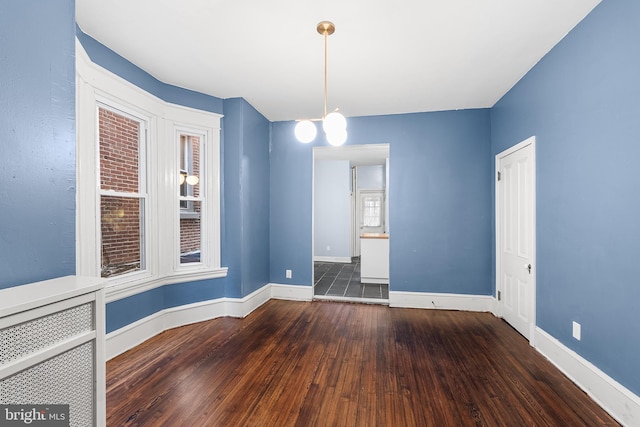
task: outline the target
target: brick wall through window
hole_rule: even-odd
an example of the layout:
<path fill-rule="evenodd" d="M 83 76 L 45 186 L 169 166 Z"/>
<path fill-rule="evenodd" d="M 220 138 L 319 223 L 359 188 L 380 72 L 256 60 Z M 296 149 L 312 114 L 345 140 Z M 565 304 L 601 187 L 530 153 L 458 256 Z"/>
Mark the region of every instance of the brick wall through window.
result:
<path fill-rule="evenodd" d="M 100 190 L 112 190 L 123 193 L 131 193 L 132 197 L 111 196 L 101 195 L 102 277 L 108 277 L 132 271 L 140 270 L 142 266 L 142 231 L 144 222 L 142 200 L 138 195 L 140 191 L 139 174 L 139 165 L 140 125 L 137 121 L 103 108 L 99 109 Z"/>

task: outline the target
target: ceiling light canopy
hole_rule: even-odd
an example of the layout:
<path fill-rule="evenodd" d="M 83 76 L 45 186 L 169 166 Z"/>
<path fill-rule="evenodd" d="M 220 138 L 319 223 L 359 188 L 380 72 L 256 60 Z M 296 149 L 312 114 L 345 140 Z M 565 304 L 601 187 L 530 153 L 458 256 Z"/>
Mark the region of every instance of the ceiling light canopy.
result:
<path fill-rule="evenodd" d="M 327 44 L 328 36 L 335 32 L 335 25 L 328 21 L 322 21 L 317 26 L 317 30 L 324 38 L 324 112 L 321 119 L 310 119 L 298 120 L 295 129 L 295 135 L 298 140 L 303 143 L 308 143 L 314 140 L 317 134 L 316 126 L 313 122 L 318 121 L 322 121 L 322 126 L 327 140 L 331 145 L 338 146 L 343 145 L 347 139 L 347 123 L 345 117 L 336 109 L 327 115 L 328 82 L 327 75 L 327 55 L 328 49 Z"/>

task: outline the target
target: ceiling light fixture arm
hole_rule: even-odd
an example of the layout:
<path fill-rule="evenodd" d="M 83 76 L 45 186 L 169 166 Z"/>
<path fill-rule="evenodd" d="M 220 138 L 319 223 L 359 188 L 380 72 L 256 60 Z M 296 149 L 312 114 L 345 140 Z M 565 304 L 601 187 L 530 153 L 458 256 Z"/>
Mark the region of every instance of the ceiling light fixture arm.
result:
<path fill-rule="evenodd" d="M 323 21 L 318 24 L 317 29 L 319 34 L 323 35 L 324 39 L 324 107 L 323 118 L 327 116 L 328 89 L 328 36 L 335 32 L 335 28 L 334 24 L 328 21 Z"/>
<path fill-rule="evenodd" d="M 344 144 L 347 138 L 347 125 L 346 120 L 343 115 L 339 113 L 337 108 L 328 115 L 328 36 L 335 32 L 335 28 L 334 24 L 328 21 L 322 21 L 317 26 L 317 32 L 324 37 L 324 102 L 323 115 L 320 120 L 312 119 L 301 120 L 296 124 L 295 131 L 296 138 L 301 142 L 308 143 L 314 140 L 316 135 L 316 129 L 313 121 L 321 121 L 323 130 L 325 131 L 326 140 L 332 145 L 336 146 Z"/>

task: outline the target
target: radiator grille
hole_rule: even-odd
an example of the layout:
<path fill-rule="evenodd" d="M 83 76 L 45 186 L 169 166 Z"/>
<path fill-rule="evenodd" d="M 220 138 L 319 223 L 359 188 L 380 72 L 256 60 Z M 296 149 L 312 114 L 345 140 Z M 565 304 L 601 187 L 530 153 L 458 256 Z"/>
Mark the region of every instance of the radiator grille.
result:
<path fill-rule="evenodd" d="M 4 364 L 50 346 L 77 335 L 94 329 L 93 320 L 93 302 L 77 306 L 0 330 L 0 365 Z"/>
<path fill-rule="evenodd" d="M 93 342 L 88 342 L 39 364 L 0 381 L 0 404 L 70 404 L 70 427 L 85 427 L 94 425 L 94 375 L 93 360 L 95 348 Z"/>

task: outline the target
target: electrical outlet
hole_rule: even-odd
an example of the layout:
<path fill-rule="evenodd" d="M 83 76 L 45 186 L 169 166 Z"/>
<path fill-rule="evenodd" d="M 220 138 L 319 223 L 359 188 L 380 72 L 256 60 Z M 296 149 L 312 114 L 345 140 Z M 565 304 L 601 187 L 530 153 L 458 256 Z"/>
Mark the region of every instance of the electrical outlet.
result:
<path fill-rule="evenodd" d="M 577 340 L 581 340 L 581 325 L 578 323 L 574 321 L 573 322 L 573 337 Z"/>
<path fill-rule="evenodd" d="M 292 270 L 286 270 L 286 277 L 287 279 L 291 279 L 292 277 Z"/>
<path fill-rule="evenodd" d="M 330 252 L 331 250 L 331 248 L 328 244 L 326 248 L 327 252 Z"/>

